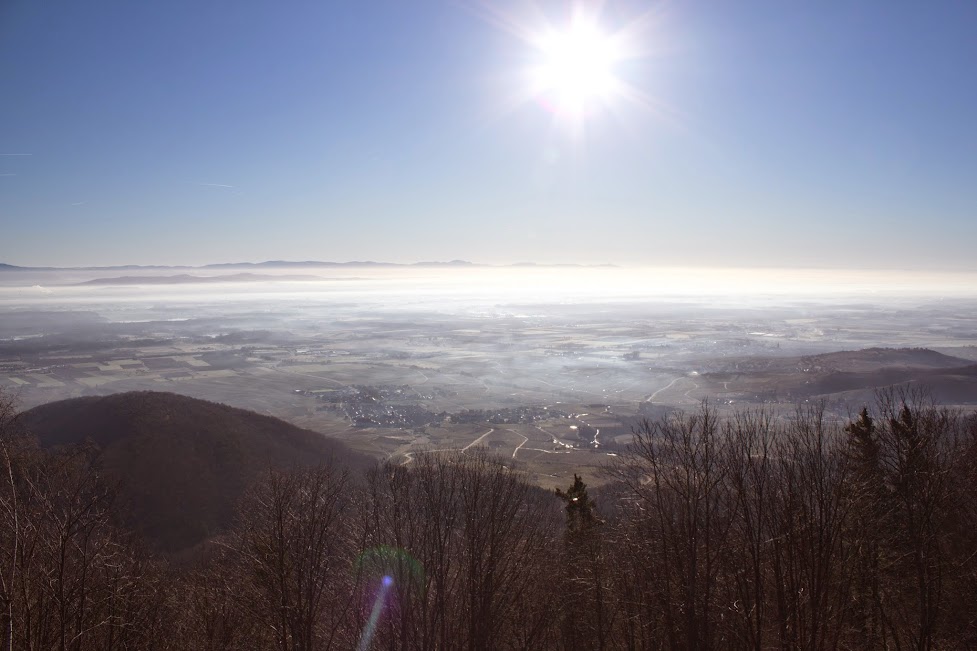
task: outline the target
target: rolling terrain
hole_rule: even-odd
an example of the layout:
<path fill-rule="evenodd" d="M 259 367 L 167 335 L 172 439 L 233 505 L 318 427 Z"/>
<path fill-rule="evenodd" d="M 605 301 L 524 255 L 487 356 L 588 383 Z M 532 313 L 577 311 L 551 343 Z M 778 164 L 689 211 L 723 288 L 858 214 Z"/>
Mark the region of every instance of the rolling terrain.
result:
<path fill-rule="evenodd" d="M 886 387 L 915 385 L 926 390 L 939 402 L 962 405 L 977 404 L 977 365 L 971 360 L 924 348 L 874 348 L 795 357 L 765 358 L 744 358 L 722 361 L 715 369 L 700 374 L 699 381 L 705 395 L 711 392 L 742 403 L 758 400 L 799 400 L 824 399 L 832 402 L 869 403 L 875 391 Z"/>

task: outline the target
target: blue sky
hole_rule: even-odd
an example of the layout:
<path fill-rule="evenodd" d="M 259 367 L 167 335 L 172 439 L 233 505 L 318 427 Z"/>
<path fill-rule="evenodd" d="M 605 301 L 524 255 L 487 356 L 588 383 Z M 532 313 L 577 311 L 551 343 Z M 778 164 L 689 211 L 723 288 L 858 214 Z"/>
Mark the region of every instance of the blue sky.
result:
<path fill-rule="evenodd" d="M 538 53 L 499 21 L 500 15 L 532 32 L 542 15 L 557 27 L 566 23 L 570 3 L 394 1 L 346 2 L 56 2 L 5 0 L 0 9 L 0 261 L 25 265 L 178 264 L 275 259 L 518 262 L 918 268 L 977 268 L 977 3 L 604 2 L 599 22 L 608 33 L 642 21 L 633 38 L 643 55 L 617 64 L 615 74 L 649 101 L 643 104 L 618 98 L 587 116 L 582 134 L 560 126 L 542 102 L 512 102 L 525 91 L 525 72 Z"/>

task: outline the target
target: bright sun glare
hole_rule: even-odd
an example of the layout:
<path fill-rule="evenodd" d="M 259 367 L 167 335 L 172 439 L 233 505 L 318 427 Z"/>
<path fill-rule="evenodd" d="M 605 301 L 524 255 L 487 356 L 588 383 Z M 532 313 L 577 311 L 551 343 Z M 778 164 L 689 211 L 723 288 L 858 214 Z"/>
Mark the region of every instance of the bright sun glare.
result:
<path fill-rule="evenodd" d="M 619 83 L 614 74 L 614 64 L 619 60 L 621 55 L 616 46 L 615 39 L 603 33 L 596 23 L 578 16 L 565 31 L 551 31 L 539 37 L 535 44 L 541 56 L 541 62 L 533 71 L 534 93 L 561 115 L 578 119 L 588 112 L 596 103 L 608 101 L 614 94 Z"/>

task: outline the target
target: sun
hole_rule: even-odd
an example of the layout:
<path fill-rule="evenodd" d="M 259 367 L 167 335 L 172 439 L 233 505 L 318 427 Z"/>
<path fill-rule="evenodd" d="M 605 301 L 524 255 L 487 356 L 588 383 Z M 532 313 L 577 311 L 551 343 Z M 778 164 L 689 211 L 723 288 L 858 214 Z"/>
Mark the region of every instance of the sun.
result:
<path fill-rule="evenodd" d="M 604 33 L 594 20 L 579 15 L 574 18 L 566 29 L 559 31 L 550 29 L 532 40 L 539 59 L 537 64 L 530 70 L 532 93 L 542 102 L 562 117 L 579 120 L 601 104 L 608 102 L 619 92 L 621 83 L 615 75 L 615 66 L 623 57 L 616 37 Z"/>
<path fill-rule="evenodd" d="M 624 10 L 608 11 L 606 4 L 613 0 L 566 0 L 560 3 L 563 15 L 559 20 L 532 2 L 524 2 L 515 13 L 485 6 L 483 19 L 519 40 L 518 64 L 499 77 L 505 84 L 494 87 L 499 91 L 497 104 L 490 111 L 500 115 L 517 112 L 529 104 L 541 108 L 552 118 L 552 126 L 579 143 L 585 143 L 591 134 L 595 135 L 601 130 L 589 126 L 608 116 L 617 124 L 631 127 L 634 119 L 645 112 L 656 113 L 666 108 L 656 97 L 648 94 L 648 86 L 652 80 L 649 60 L 668 50 L 668 36 L 661 7 L 638 14 Z"/>

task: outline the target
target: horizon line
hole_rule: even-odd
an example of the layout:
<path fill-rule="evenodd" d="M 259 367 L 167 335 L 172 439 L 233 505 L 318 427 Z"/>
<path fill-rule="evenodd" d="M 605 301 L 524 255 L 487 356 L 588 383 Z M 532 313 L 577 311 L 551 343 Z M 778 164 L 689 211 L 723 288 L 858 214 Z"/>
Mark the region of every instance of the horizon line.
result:
<path fill-rule="evenodd" d="M 607 263 L 543 262 L 526 261 L 503 263 L 487 263 L 456 259 L 446 261 L 426 260 L 411 262 L 396 262 L 377 260 L 293 260 L 274 259 L 261 261 L 212 262 L 201 264 L 141 264 L 137 263 L 73 265 L 67 266 L 41 265 L 16 265 L 0 261 L 0 270 L 51 271 L 134 269 L 156 270 L 161 269 L 204 269 L 226 267 L 247 267 L 285 265 L 295 267 L 320 265 L 353 267 L 361 266 L 408 267 L 530 268 L 575 267 L 579 268 L 648 269 L 753 270 L 836 271 L 923 273 L 977 273 L 977 267 L 951 266 L 882 267 L 869 265 L 855 266 L 845 266 L 822 264 L 793 265 L 777 264 L 705 264 Z"/>

